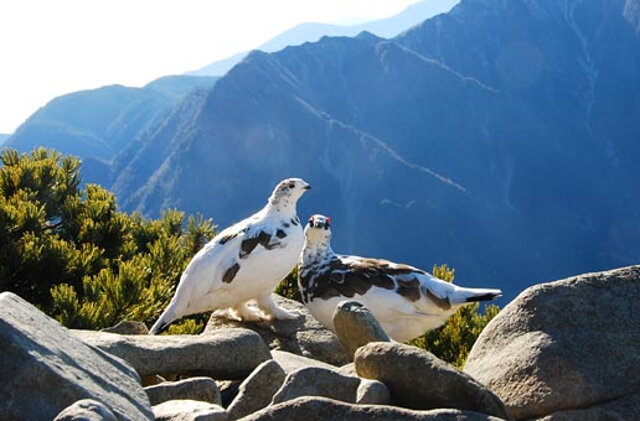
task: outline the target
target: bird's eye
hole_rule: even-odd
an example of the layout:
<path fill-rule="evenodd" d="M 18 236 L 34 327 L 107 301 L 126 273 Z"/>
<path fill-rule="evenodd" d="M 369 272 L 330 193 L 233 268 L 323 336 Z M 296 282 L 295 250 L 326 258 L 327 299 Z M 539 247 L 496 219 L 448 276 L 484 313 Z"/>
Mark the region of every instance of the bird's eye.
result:
<path fill-rule="evenodd" d="M 308 224 L 312 226 L 313 225 L 313 221 L 314 221 L 313 217 L 311 217 L 308 222 Z"/>
<path fill-rule="evenodd" d="M 287 186 L 291 189 L 292 189 L 296 186 L 294 185 L 296 184 L 292 183 Z"/>

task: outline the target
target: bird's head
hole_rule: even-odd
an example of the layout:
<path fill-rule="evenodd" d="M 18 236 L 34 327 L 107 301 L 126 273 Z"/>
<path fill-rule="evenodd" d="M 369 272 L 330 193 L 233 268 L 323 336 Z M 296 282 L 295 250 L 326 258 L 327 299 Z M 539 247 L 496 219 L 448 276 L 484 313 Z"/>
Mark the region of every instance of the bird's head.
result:
<path fill-rule="evenodd" d="M 277 207 L 287 208 L 295 205 L 302 195 L 311 188 L 309 184 L 300 178 L 290 178 L 280 181 L 273 191 L 268 202 Z"/>
<path fill-rule="evenodd" d="M 304 231 L 305 237 L 305 242 L 301 256 L 301 261 L 303 265 L 313 264 L 313 262 L 317 262 L 331 257 L 334 253 L 331 247 L 331 219 L 325 215 L 315 214 L 310 217 Z"/>
<path fill-rule="evenodd" d="M 307 241 L 315 242 L 319 242 L 328 241 L 331 237 L 331 219 L 326 216 L 318 214 L 310 216 L 310 217 L 304 232 L 306 237 Z"/>

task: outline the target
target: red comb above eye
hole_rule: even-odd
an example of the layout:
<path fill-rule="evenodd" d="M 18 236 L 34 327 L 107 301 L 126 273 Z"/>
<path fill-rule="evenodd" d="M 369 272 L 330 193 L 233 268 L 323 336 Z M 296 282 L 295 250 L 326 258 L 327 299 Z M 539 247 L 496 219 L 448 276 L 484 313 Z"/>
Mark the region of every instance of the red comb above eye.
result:
<path fill-rule="evenodd" d="M 330 224 L 331 222 L 331 218 L 327 217 L 326 220 L 326 222 Z"/>
<path fill-rule="evenodd" d="M 313 222 L 314 218 L 312 215 L 309 219 L 309 222 Z"/>

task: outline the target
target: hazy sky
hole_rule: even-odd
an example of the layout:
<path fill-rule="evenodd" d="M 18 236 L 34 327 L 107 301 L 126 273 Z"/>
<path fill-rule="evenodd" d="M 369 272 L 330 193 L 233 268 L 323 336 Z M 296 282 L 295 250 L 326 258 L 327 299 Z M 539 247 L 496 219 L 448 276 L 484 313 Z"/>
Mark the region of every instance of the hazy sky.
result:
<path fill-rule="evenodd" d="M 179 0 L 6 0 L 0 2 L 0 133 L 10 133 L 31 114 L 54 97 L 74 91 L 117 83 L 132 86 L 140 86 L 160 76 L 181 73 L 202 67 L 212 61 L 256 47 L 276 35 L 301 22 L 349 23 L 391 16 L 418 0 L 231 0 L 227 1 Z"/>

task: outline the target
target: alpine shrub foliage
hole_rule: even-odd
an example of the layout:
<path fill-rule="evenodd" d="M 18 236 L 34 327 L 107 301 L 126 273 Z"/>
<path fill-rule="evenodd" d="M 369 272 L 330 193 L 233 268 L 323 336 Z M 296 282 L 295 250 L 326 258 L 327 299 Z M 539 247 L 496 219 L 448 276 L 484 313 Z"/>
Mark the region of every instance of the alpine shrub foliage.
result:
<path fill-rule="evenodd" d="M 214 234 L 214 224 L 201 216 L 185 218 L 183 213 L 174 210 L 166 211 L 159 220 L 147 220 L 136 214 L 129 215 L 117 211 L 114 195 L 100 186 L 90 185 L 80 189 L 79 160 L 50 150 L 38 149 L 26 155 L 7 148 L 0 155 L 0 285 L 0 290 L 12 291 L 36 305 L 68 327 L 94 329 L 107 327 L 127 318 L 149 323 L 157 318 L 172 296 L 182 271 L 191 258 Z M 171 331 L 188 333 L 200 329 L 201 321 L 191 319 L 172 327 Z"/>

